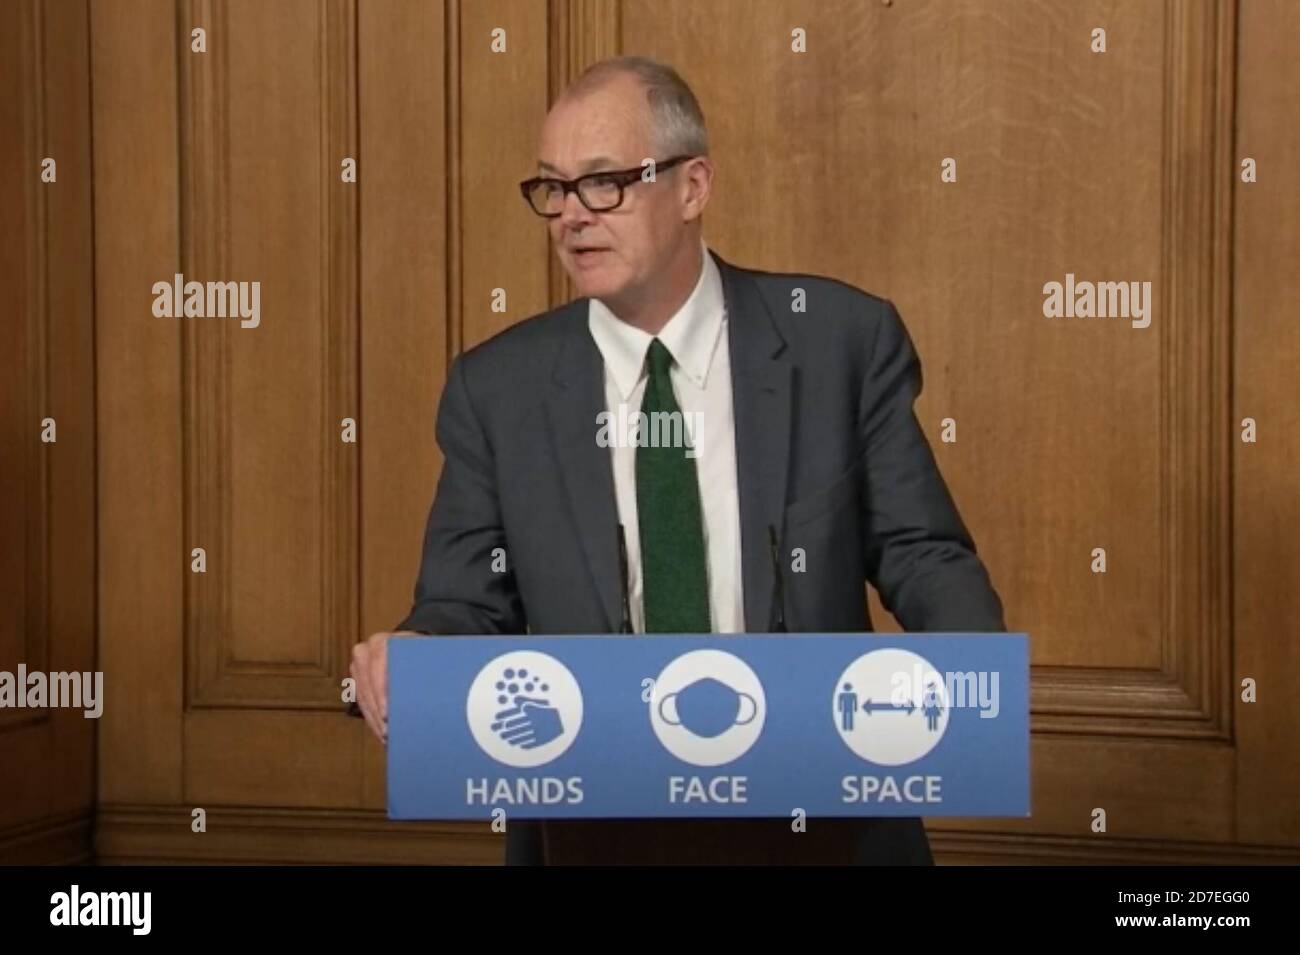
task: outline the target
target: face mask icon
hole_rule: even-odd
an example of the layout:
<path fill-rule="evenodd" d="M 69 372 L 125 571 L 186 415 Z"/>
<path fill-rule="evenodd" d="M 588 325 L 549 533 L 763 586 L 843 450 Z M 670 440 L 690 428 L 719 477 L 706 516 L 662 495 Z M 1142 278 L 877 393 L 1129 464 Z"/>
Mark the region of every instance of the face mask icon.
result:
<path fill-rule="evenodd" d="M 698 680 L 675 692 L 664 695 L 658 703 L 658 713 L 665 723 L 682 726 L 696 735 L 705 738 L 716 737 L 734 725 L 744 725 L 750 723 L 758 713 L 758 706 L 753 696 L 736 690 L 715 678 L 707 677 Z"/>

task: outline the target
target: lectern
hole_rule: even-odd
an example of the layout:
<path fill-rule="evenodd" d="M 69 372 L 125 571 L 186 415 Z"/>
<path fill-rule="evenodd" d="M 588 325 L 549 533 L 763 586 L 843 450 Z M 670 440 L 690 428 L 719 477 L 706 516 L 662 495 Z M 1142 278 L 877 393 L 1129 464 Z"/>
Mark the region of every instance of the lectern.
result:
<path fill-rule="evenodd" d="M 835 861 L 848 850 L 841 835 L 873 818 L 939 816 L 1027 816 L 1029 810 L 1028 657 L 1024 634 L 782 634 L 752 635 L 443 636 L 395 640 L 389 644 L 388 810 L 392 819 L 475 820 L 534 825 L 553 861 L 594 861 L 623 849 L 635 855 L 637 842 L 663 848 L 677 840 L 706 856 L 711 837 L 743 824 L 753 853 L 775 853 L 791 831 L 807 833 L 801 857 Z"/>

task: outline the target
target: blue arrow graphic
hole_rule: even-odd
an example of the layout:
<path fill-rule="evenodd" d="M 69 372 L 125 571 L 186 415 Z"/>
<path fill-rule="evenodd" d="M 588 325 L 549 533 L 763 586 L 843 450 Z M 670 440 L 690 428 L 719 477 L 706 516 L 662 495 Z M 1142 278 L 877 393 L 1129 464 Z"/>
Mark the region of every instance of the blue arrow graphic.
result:
<path fill-rule="evenodd" d="M 868 699 L 862 704 L 861 709 L 869 715 L 874 711 L 887 712 L 901 712 L 909 714 L 917 708 L 909 702 L 904 704 L 884 703 L 877 703 Z"/>

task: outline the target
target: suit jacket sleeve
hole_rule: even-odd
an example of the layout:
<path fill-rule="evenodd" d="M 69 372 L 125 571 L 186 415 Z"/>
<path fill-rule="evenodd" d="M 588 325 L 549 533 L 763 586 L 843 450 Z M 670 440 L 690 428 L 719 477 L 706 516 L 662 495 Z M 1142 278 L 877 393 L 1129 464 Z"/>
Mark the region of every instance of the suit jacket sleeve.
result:
<path fill-rule="evenodd" d="M 882 304 L 864 383 L 859 419 L 864 450 L 867 527 L 865 547 L 867 573 L 885 605 L 907 631 L 1001 632 L 1006 630 L 1002 605 L 956 508 L 912 408 L 922 388 L 921 367 L 912 342 L 892 302 Z"/>
<path fill-rule="evenodd" d="M 524 633 L 526 625 L 505 536 L 497 493 L 496 472 L 490 440 L 475 412 L 463 355 L 453 363 L 439 408 L 436 437 L 444 456 L 443 468 L 426 526 L 421 562 L 411 613 L 394 629 L 443 634 L 503 634 Z M 504 551 L 506 572 L 494 571 L 494 558 Z"/>

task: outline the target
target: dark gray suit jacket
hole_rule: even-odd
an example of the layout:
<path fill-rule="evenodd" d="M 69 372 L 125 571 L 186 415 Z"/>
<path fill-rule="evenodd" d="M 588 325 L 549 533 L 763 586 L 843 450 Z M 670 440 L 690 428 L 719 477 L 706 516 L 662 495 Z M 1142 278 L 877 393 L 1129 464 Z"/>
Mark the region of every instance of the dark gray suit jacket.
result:
<path fill-rule="evenodd" d="M 938 469 L 912 408 L 922 384 L 920 364 L 893 304 L 839 282 L 818 276 L 765 273 L 733 267 L 715 255 L 724 286 L 732 367 L 746 632 L 768 632 L 776 621 L 775 582 L 767 528 L 777 529 L 782 555 L 802 547 L 807 571 L 783 574 L 785 624 L 790 632 L 871 631 L 863 584 L 870 580 L 903 628 L 913 631 L 1005 631 L 1002 607 Z M 597 415 L 606 409 L 602 358 L 588 330 L 588 299 L 580 299 L 520 323 L 456 358 L 437 414 L 437 436 L 445 461 L 428 522 L 413 609 L 397 629 L 445 634 L 616 633 L 622 620 L 615 498 L 609 449 L 596 444 Z M 808 833 L 792 834 L 789 819 L 711 821 L 598 821 L 508 824 L 508 862 L 560 861 L 928 862 L 930 851 L 919 819 L 809 820 Z M 493 573 L 493 549 L 505 548 L 509 573 Z M 806 311 L 794 312 L 795 290 L 802 288 Z"/>

